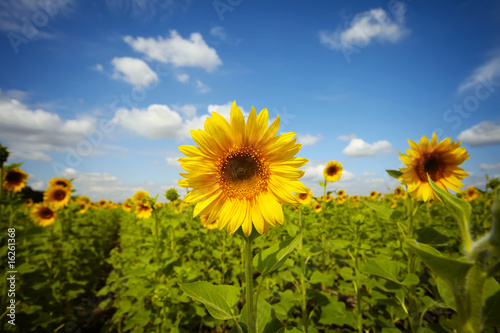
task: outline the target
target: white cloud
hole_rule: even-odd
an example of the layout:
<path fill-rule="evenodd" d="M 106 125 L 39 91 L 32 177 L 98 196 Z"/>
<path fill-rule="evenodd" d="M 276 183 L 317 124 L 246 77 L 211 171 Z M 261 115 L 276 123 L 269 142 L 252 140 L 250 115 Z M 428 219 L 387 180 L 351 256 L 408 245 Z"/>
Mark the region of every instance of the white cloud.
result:
<path fill-rule="evenodd" d="M 342 135 L 338 136 L 338 139 L 342 141 L 349 141 L 357 137 L 356 136 L 355 134 L 351 134 L 349 135 Z"/>
<path fill-rule="evenodd" d="M 85 139 L 85 135 L 93 132 L 96 127 L 96 119 L 88 116 L 83 116 L 79 118 L 75 119 L 62 120 L 57 114 L 40 109 L 32 110 L 17 100 L 5 96 L 0 93 L 0 140 L 8 140 L 7 144 L 12 153 L 12 157 L 27 159 L 46 161 L 50 161 L 51 159 L 47 152 L 62 152 L 66 146 L 75 146 L 80 142 Z"/>
<path fill-rule="evenodd" d="M 180 162 L 179 164 L 178 159 L 181 157 L 166 157 L 167 166 L 168 165 L 178 167 L 180 166 Z"/>
<path fill-rule="evenodd" d="M 170 63 L 177 67 L 200 67 L 210 71 L 215 69 L 223 63 L 217 54 L 216 50 L 208 46 L 200 33 L 192 33 L 189 39 L 184 39 L 174 30 L 170 30 L 170 37 L 164 38 L 160 36 L 156 39 L 152 38 L 125 36 L 124 41 L 130 45 L 134 50 L 145 54 L 151 59 L 166 63 Z"/>
<path fill-rule="evenodd" d="M 297 134 L 298 142 L 298 143 L 303 145 L 304 146 L 312 146 L 322 139 L 322 137 L 319 133 L 317 136 L 315 136 L 308 134 Z"/>
<path fill-rule="evenodd" d="M 480 169 L 485 170 L 500 170 L 500 163 L 495 163 L 497 164 L 480 164 Z"/>
<path fill-rule="evenodd" d="M 363 140 L 359 138 L 353 138 L 349 143 L 346 148 L 343 149 L 342 153 L 348 156 L 353 157 L 360 157 L 375 156 L 381 153 L 390 153 L 394 151 L 392 144 L 386 140 L 377 141 L 372 144 L 368 143 Z"/>
<path fill-rule="evenodd" d="M 227 36 L 227 34 L 224 29 L 224 28 L 220 26 L 215 26 L 217 27 L 213 27 L 210 31 L 210 34 L 215 37 L 223 41 L 226 40 Z"/>
<path fill-rule="evenodd" d="M 187 74 L 180 74 L 176 76 L 177 80 L 180 82 L 184 83 L 188 82 L 189 78 L 189 75 Z"/>
<path fill-rule="evenodd" d="M 104 70 L 104 68 L 102 64 L 97 64 L 92 68 L 96 71 L 102 73 Z"/>
<path fill-rule="evenodd" d="M 230 117 L 230 114 L 231 106 L 233 102 L 230 101 L 225 104 L 220 105 L 214 104 L 210 104 L 207 108 L 208 113 L 211 114 L 212 111 L 218 113 L 229 121 Z M 245 118 L 250 114 L 246 112 L 243 107 L 242 107 L 238 105 L 238 107 L 242 112 Z"/>
<path fill-rule="evenodd" d="M 124 108 L 117 110 L 112 122 L 120 125 L 150 139 L 157 139 L 163 137 L 167 137 L 173 139 L 181 139 L 189 136 L 189 131 L 193 129 L 203 128 L 204 121 L 208 115 L 187 119 L 183 119 L 179 113 L 171 109 L 166 105 L 153 104 L 146 109 L 140 109 L 134 108 L 130 110 Z"/>
<path fill-rule="evenodd" d="M 461 93 L 471 88 L 473 88 L 488 81 L 492 81 L 493 78 L 500 77 L 500 51 L 490 59 L 490 60 L 481 66 L 475 69 L 471 75 L 466 79 L 462 82 L 458 88 L 458 92 Z M 498 83 L 494 83 L 490 85 L 498 86 Z"/>
<path fill-rule="evenodd" d="M 320 43 L 330 48 L 340 50 L 349 49 L 353 47 L 364 47 L 368 45 L 373 41 L 396 43 L 409 32 L 405 25 L 405 20 L 404 16 L 406 9 L 404 4 L 400 4 L 391 19 L 391 14 L 380 8 L 374 9 L 357 14 L 350 23 L 348 28 L 343 30 L 339 28 L 334 32 L 322 31 L 319 33 Z"/>
<path fill-rule="evenodd" d="M 197 80 L 196 85 L 197 90 L 198 88 L 198 92 L 202 93 L 206 93 L 210 91 L 210 87 L 209 87 L 203 83 L 199 80 Z"/>
<path fill-rule="evenodd" d="M 153 83 L 158 82 L 158 76 L 143 60 L 135 58 L 125 57 L 119 58 L 115 57 L 111 62 L 114 67 L 114 72 L 112 77 L 116 79 L 122 80 L 133 85 L 137 87 L 146 87 Z"/>
<path fill-rule="evenodd" d="M 185 104 L 187 105 L 180 106 L 174 105 L 172 108 L 176 111 L 178 111 L 184 114 L 185 116 L 190 118 L 195 116 L 197 111 L 196 107 L 194 105 L 190 104 Z"/>
<path fill-rule="evenodd" d="M 461 132 L 458 136 L 458 140 L 462 141 L 473 146 L 484 146 L 489 145 L 500 144 L 500 125 L 493 122 L 484 121 L 468 129 Z"/>

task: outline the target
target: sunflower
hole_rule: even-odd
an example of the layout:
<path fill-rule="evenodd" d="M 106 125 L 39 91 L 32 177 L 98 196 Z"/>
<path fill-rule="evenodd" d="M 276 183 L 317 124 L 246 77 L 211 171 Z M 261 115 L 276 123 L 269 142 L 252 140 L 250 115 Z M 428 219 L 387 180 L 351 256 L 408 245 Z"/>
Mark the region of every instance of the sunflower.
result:
<path fill-rule="evenodd" d="M 325 196 L 325 201 L 328 202 L 330 202 L 334 200 L 335 199 L 332 195 L 328 194 Z"/>
<path fill-rule="evenodd" d="M 27 182 L 28 175 L 23 171 L 19 169 L 15 168 L 14 168 L 9 171 L 5 173 L 4 171 L 4 175 L 3 188 L 4 188 L 8 191 L 18 192 L 22 190 L 25 186 Z"/>
<path fill-rule="evenodd" d="M 342 204 L 346 202 L 347 198 L 344 196 L 338 196 L 336 200 L 337 204 Z"/>
<path fill-rule="evenodd" d="M 48 183 L 49 187 L 60 186 L 68 188 L 72 188 L 73 187 L 72 183 L 68 180 L 63 178 L 52 178 Z"/>
<path fill-rule="evenodd" d="M 208 223 L 208 215 L 202 215 L 201 217 L 200 215 L 200 220 L 203 226 L 204 227 L 209 230 L 212 230 L 218 228 L 218 225 L 217 220 L 215 220 L 210 223 Z"/>
<path fill-rule="evenodd" d="M 91 201 L 89 197 L 85 195 L 81 195 L 78 199 L 78 201 L 83 201 L 89 204 L 90 204 Z"/>
<path fill-rule="evenodd" d="M 303 176 L 304 171 L 297 169 L 307 163 L 306 159 L 294 156 L 302 146 L 296 143 L 295 133 L 287 133 L 276 136 L 279 125 L 279 116 L 268 128 L 268 112 L 265 108 L 257 115 L 253 106 L 246 123 L 240 110 L 233 101 L 229 122 L 216 112 L 212 112 L 212 118 L 208 117 L 203 129 L 190 131 L 197 146 L 182 145 L 178 149 L 187 156 L 179 159 L 182 168 L 188 172 L 179 174 L 186 179 L 179 180 L 179 185 L 194 189 L 185 196 L 185 201 L 197 202 L 193 215 L 209 215 L 208 224 L 218 219 L 220 229 L 227 227 L 228 234 L 233 234 L 240 226 L 247 237 L 251 234 L 253 225 L 259 234 L 268 233 L 269 225 L 283 224 L 284 219 L 282 203 L 295 205 L 299 202 L 291 192 L 306 193 L 308 189 L 297 179 Z"/>
<path fill-rule="evenodd" d="M 105 208 L 107 207 L 108 203 L 105 199 L 100 199 L 97 204 L 98 207 Z"/>
<path fill-rule="evenodd" d="M 129 198 L 125 200 L 125 201 L 121 206 L 124 211 L 129 212 L 133 209 L 134 205 L 134 203 L 132 199 Z"/>
<path fill-rule="evenodd" d="M 320 203 L 319 202 L 315 202 L 312 206 L 315 212 L 318 213 L 322 211 L 322 207 Z"/>
<path fill-rule="evenodd" d="M 414 193 L 416 199 L 422 199 L 427 202 L 432 198 L 439 200 L 437 196 L 432 190 L 428 182 L 427 175 L 441 188 L 446 191 L 448 188 L 456 192 L 460 192 L 459 187 L 463 187 L 461 180 L 468 175 L 459 165 L 470 157 L 465 148 L 459 148 L 461 142 L 456 143 L 449 138 L 437 143 L 437 136 L 434 132 L 430 142 L 427 137 L 423 136 L 418 145 L 414 141 L 408 140 L 411 149 L 406 150 L 408 155 L 402 154 L 401 159 L 406 167 L 399 170 L 403 173 L 398 179 L 404 185 L 408 185 L 408 193 Z"/>
<path fill-rule="evenodd" d="M 35 225 L 43 227 L 53 225 L 57 216 L 56 211 L 52 205 L 45 203 L 38 203 L 34 204 L 30 211 L 30 216 L 33 220 Z"/>
<path fill-rule="evenodd" d="M 343 168 L 340 162 L 335 161 L 331 161 L 326 164 L 323 174 L 324 177 L 326 182 L 335 182 L 339 180 L 342 174 Z"/>
<path fill-rule="evenodd" d="M 377 199 L 378 195 L 378 192 L 374 190 L 373 189 L 370 193 L 370 199 L 374 199 L 373 200 Z"/>
<path fill-rule="evenodd" d="M 397 208 L 398 205 L 397 200 L 393 199 L 391 199 L 391 204 L 390 208 L 393 209 Z"/>
<path fill-rule="evenodd" d="M 53 187 L 49 187 L 44 193 L 43 198 L 44 202 L 51 203 L 56 210 L 64 207 L 68 205 L 70 198 L 70 189 L 65 187 L 59 186 L 55 186 Z"/>
<path fill-rule="evenodd" d="M 341 197 L 345 196 L 345 190 L 340 190 L 337 192 L 337 196 L 339 197 Z"/>
<path fill-rule="evenodd" d="M 135 215 L 136 213 L 137 218 L 142 219 L 146 219 L 151 217 L 153 209 L 149 200 L 142 200 L 136 204 Z"/>
<path fill-rule="evenodd" d="M 395 188 L 394 193 L 395 197 L 398 198 L 402 198 L 402 199 L 406 198 L 406 193 L 405 189 L 401 186 L 399 186 Z"/>
<path fill-rule="evenodd" d="M 310 203 L 311 202 L 313 197 L 313 193 L 309 190 L 311 189 L 307 189 L 307 192 L 299 193 L 297 193 L 297 198 L 298 202 L 302 205 L 306 205 Z"/>
<path fill-rule="evenodd" d="M 32 199 L 30 197 L 27 202 L 26 201 L 25 206 L 29 208 L 33 206 L 34 203 Z"/>
<path fill-rule="evenodd" d="M 481 197 L 481 192 L 473 186 L 469 186 L 464 192 L 464 199 L 467 201 L 472 201 Z"/>
<path fill-rule="evenodd" d="M 148 192 L 140 190 L 137 190 L 132 199 L 134 203 L 138 203 L 138 202 L 142 201 L 143 197 L 144 198 L 150 197 L 149 196 Z"/>
<path fill-rule="evenodd" d="M 77 202 L 79 209 L 78 213 L 81 214 L 83 214 L 87 212 L 90 206 L 86 201 L 85 201 L 82 200 Z"/>

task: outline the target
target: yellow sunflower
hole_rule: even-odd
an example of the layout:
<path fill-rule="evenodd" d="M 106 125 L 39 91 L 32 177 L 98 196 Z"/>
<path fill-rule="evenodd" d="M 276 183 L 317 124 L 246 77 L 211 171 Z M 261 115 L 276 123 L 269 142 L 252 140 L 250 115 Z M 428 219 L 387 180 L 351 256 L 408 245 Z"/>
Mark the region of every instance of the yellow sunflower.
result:
<path fill-rule="evenodd" d="M 149 200 L 142 200 L 136 204 L 135 215 L 136 213 L 137 218 L 142 219 L 146 219 L 151 217 L 152 215 L 153 209 Z"/>
<path fill-rule="evenodd" d="M 98 207 L 105 208 L 107 207 L 108 203 L 105 199 L 100 199 L 97 204 Z"/>
<path fill-rule="evenodd" d="M 188 172 L 179 174 L 186 179 L 179 180 L 179 185 L 194 189 L 186 195 L 184 201 L 197 202 L 193 215 L 209 215 L 208 224 L 218 219 L 220 229 L 227 227 L 228 234 L 233 234 L 240 226 L 247 237 L 251 234 L 253 225 L 259 234 L 268 232 L 270 225 L 283 224 L 284 219 L 282 203 L 293 205 L 298 203 L 297 198 L 290 192 L 301 193 L 307 192 L 307 188 L 297 179 L 303 176 L 304 171 L 297 169 L 307 163 L 306 159 L 294 156 L 302 146 L 296 143 L 295 133 L 287 133 L 276 136 L 279 125 L 279 116 L 268 128 L 268 112 L 265 108 L 257 115 L 253 106 L 246 123 L 240 110 L 233 101 L 229 122 L 216 112 L 212 112 L 212 118 L 208 117 L 202 130 L 192 130 L 191 134 L 197 146 L 182 145 L 178 149 L 187 156 L 179 159 L 182 168 Z"/>
<path fill-rule="evenodd" d="M 124 211 L 129 212 L 133 209 L 134 205 L 134 203 L 132 199 L 129 198 L 125 200 L 125 201 L 121 206 Z"/>
<path fill-rule="evenodd" d="M 38 203 L 34 204 L 30 211 L 30 216 L 34 222 L 34 224 L 39 226 L 44 227 L 52 225 L 55 221 L 57 216 L 55 210 L 52 205 L 45 203 Z"/>
<path fill-rule="evenodd" d="M 82 200 L 80 201 L 78 201 L 77 204 L 79 205 L 79 209 L 78 213 L 81 214 L 83 214 L 87 212 L 90 206 L 86 201 Z"/>
<path fill-rule="evenodd" d="M 63 178 L 52 178 L 48 183 L 49 187 L 60 186 L 68 188 L 72 188 L 73 187 L 72 183 L 68 180 Z"/>
<path fill-rule="evenodd" d="M 312 206 L 315 212 L 318 213 L 322 211 L 322 207 L 320 203 L 319 202 L 315 202 Z"/>
<path fill-rule="evenodd" d="M 335 182 L 339 180 L 342 174 L 343 168 L 340 162 L 335 161 L 331 161 L 326 164 L 323 174 L 323 175 L 327 183 L 328 182 Z"/>
<path fill-rule="evenodd" d="M 464 192 L 464 200 L 468 201 L 472 201 L 481 197 L 481 192 L 473 186 L 469 186 Z"/>
<path fill-rule="evenodd" d="M 209 230 L 212 230 L 218 228 L 218 224 L 217 220 L 215 220 L 210 223 L 208 223 L 208 215 L 202 215 L 201 217 L 200 215 L 200 220 L 203 226 L 204 227 Z"/>
<path fill-rule="evenodd" d="M 406 193 L 405 189 L 401 186 L 399 186 L 395 188 L 394 193 L 395 197 L 398 198 L 402 198 L 402 199 L 406 198 Z"/>
<path fill-rule="evenodd" d="M 25 206 L 29 208 L 33 206 L 34 203 L 32 199 L 30 198 L 29 198 L 25 205 Z"/>
<path fill-rule="evenodd" d="M 59 186 L 55 186 L 53 187 L 49 187 L 44 193 L 43 197 L 44 202 L 51 203 L 56 210 L 64 207 L 68 205 L 70 198 L 70 189 L 65 187 Z"/>
<path fill-rule="evenodd" d="M 138 202 L 142 201 L 143 197 L 144 198 L 150 197 L 149 196 L 148 192 L 140 190 L 137 190 L 132 199 L 134 203 L 138 203 Z"/>
<path fill-rule="evenodd" d="M 4 188 L 8 191 L 18 192 L 22 190 L 25 186 L 27 182 L 28 174 L 21 170 L 16 168 L 14 168 L 9 171 L 5 173 L 4 171 L 4 175 L 3 188 Z"/>
<path fill-rule="evenodd" d="M 337 196 L 339 197 L 341 197 L 345 196 L 345 190 L 340 190 L 337 192 Z"/>
<path fill-rule="evenodd" d="M 298 202 L 302 205 L 306 205 L 310 203 L 311 202 L 313 197 L 313 193 L 309 190 L 311 189 L 307 189 L 307 192 L 301 193 L 297 193 L 297 198 Z"/>
<path fill-rule="evenodd" d="M 393 199 L 391 199 L 391 204 L 390 208 L 393 209 L 397 208 L 398 205 L 397 200 Z"/>
<path fill-rule="evenodd" d="M 427 137 L 423 136 L 418 145 L 414 142 L 408 139 L 411 149 L 406 150 L 407 154 L 400 157 L 406 167 L 399 170 L 403 173 L 398 179 L 404 185 L 408 185 L 408 192 L 414 194 L 415 199 L 423 199 L 423 201 L 428 201 L 432 198 L 439 201 L 438 197 L 432 190 L 428 182 L 427 175 L 441 188 L 446 191 L 450 189 L 456 192 L 460 192 L 459 187 L 463 187 L 461 180 L 468 175 L 459 165 L 470 157 L 465 148 L 459 148 L 461 142 L 456 143 L 449 138 L 437 143 L 437 136 L 434 132 L 430 142 Z"/>
<path fill-rule="evenodd" d="M 378 195 L 378 192 L 374 190 L 373 189 L 370 193 L 370 199 L 374 199 L 373 200 L 377 199 Z"/>

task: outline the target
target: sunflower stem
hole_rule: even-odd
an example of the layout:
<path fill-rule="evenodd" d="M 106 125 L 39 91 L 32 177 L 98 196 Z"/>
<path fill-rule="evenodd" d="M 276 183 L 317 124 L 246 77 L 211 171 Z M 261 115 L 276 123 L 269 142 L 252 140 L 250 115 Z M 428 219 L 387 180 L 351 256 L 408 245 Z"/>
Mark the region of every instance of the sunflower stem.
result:
<path fill-rule="evenodd" d="M 248 237 L 245 237 L 244 242 L 244 249 L 245 271 L 246 293 L 246 297 L 248 333 L 256 333 L 256 307 L 254 306 L 253 291 L 253 261 L 251 244 L 252 240 Z"/>
<path fill-rule="evenodd" d="M 300 277 L 301 293 L 301 301 L 302 323 L 304 332 L 308 333 L 308 324 L 307 301 L 307 287 L 305 281 L 305 276 L 306 266 L 305 260 L 306 260 L 303 256 L 303 237 L 301 237 L 299 245 L 299 249 L 301 256 L 300 263 L 301 261 L 301 273 Z M 302 218 L 302 207 L 299 207 L 299 219 L 300 231 L 302 235 L 304 231 L 304 222 Z"/>

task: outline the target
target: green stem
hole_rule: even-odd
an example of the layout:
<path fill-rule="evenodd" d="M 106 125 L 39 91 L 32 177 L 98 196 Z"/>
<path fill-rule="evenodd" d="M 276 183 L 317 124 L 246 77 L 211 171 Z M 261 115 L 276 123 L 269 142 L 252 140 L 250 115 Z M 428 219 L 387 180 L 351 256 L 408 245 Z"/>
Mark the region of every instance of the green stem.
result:
<path fill-rule="evenodd" d="M 300 277 L 301 297 L 301 303 L 302 323 L 304 332 L 308 333 L 308 324 L 307 301 L 307 288 L 305 278 L 306 265 L 305 264 L 306 258 L 303 258 L 303 237 L 302 237 L 299 244 L 299 249 L 301 257 L 300 262 L 301 260 L 301 273 Z M 303 235 L 304 229 L 304 223 L 302 219 L 301 213 L 302 211 L 302 207 L 299 207 L 299 221 L 300 231 Z"/>
<path fill-rule="evenodd" d="M 254 306 L 253 289 L 253 259 L 252 252 L 251 241 L 247 236 L 244 240 L 244 248 L 245 270 L 246 294 L 246 299 L 248 327 L 248 333 L 256 333 L 256 307 Z"/>

